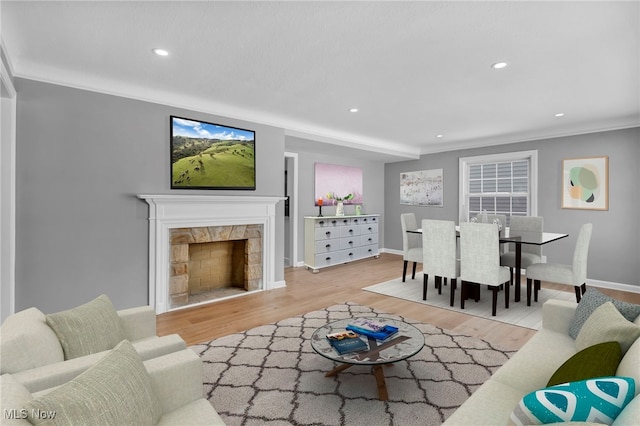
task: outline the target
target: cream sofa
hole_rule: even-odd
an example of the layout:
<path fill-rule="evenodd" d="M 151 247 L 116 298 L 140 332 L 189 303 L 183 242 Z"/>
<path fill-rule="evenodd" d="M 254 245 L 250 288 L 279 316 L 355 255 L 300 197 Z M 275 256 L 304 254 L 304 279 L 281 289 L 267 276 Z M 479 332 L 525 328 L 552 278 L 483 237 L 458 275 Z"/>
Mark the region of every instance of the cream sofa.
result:
<path fill-rule="evenodd" d="M 156 425 L 224 425 L 224 423 L 212 406 L 203 396 L 202 378 L 203 374 L 202 360 L 190 349 L 186 349 L 149 360 L 143 363 L 151 383 L 151 391 L 159 401 L 159 420 Z M 0 377 L 1 391 L 0 389 L 1 407 L 3 417 L 0 424 L 5 425 L 27 426 L 31 424 L 26 417 L 30 409 L 28 403 L 34 399 L 44 398 L 60 387 L 31 393 L 10 374 L 5 374 Z M 58 410 L 54 410 L 58 417 L 63 416 L 71 403 Z M 154 422 L 146 421 L 147 425 Z M 109 393 L 103 391 L 103 396 Z M 85 414 L 80 410 L 80 415 Z M 132 419 L 126 423 L 132 423 Z"/>
<path fill-rule="evenodd" d="M 456 425 L 464 426 L 473 425 L 508 425 L 511 414 L 523 396 L 533 391 L 545 388 L 550 377 L 562 364 L 576 353 L 576 341 L 568 335 L 569 326 L 577 307 L 577 303 L 555 300 L 549 300 L 543 306 L 543 327 L 508 361 L 494 373 L 490 379 L 479 387 L 443 424 L 451 426 Z M 633 377 L 636 382 L 636 392 L 635 397 L 615 420 L 614 425 L 640 425 L 640 339 L 637 339 L 623 357 L 616 375 Z M 640 316 L 633 322 L 640 326 Z"/>
<path fill-rule="evenodd" d="M 62 346 L 55 332 L 48 326 L 45 314 L 36 308 L 29 308 L 6 318 L 0 329 L 0 374 L 10 373 L 15 380 L 23 385 L 32 393 L 57 386 L 67 382 L 93 365 L 109 351 L 103 351 L 72 359 L 65 360 Z M 143 306 L 117 311 L 117 316 L 124 332 L 125 338 L 131 342 L 143 361 L 185 349 L 187 344 L 177 335 L 158 337 L 156 333 L 156 315 L 154 309 L 148 306 Z"/>

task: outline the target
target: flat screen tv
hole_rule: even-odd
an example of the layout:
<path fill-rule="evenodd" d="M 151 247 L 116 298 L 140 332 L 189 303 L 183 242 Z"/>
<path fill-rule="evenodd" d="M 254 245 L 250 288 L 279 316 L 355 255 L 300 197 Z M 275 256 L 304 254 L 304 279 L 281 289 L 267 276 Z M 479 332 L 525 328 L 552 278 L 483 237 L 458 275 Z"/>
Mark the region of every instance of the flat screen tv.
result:
<path fill-rule="evenodd" d="M 210 189 L 233 190 L 256 190 L 255 161 L 255 131 L 226 126 L 197 120 L 171 116 L 171 189 Z"/>

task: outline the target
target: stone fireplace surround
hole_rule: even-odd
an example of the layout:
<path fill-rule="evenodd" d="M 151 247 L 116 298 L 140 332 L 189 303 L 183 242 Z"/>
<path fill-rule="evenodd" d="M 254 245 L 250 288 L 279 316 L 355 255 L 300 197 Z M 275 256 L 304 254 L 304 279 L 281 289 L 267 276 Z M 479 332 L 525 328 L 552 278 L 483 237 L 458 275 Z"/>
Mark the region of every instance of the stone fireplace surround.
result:
<path fill-rule="evenodd" d="M 137 197 L 144 200 L 149 204 L 149 305 L 155 307 L 157 315 L 171 310 L 170 291 L 172 274 L 171 269 L 171 235 L 179 229 L 192 228 L 229 227 L 241 225 L 259 225 L 262 229 L 262 246 L 261 250 L 262 260 L 261 277 L 255 278 L 252 288 L 259 287 L 255 290 L 268 290 L 282 285 L 275 284 L 275 206 L 283 197 L 253 196 L 174 195 L 151 195 L 141 194 Z"/>
<path fill-rule="evenodd" d="M 247 225 L 231 225 L 206 227 L 174 228 L 170 230 L 170 270 L 168 304 L 169 309 L 190 304 L 189 295 L 194 289 L 192 285 L 193 275 L 190 268 L 194 262 L 190 254 L 190 247 L 194 245 L 218 242 L 242 242 L 242 256 L 233 256 L 233 249 L 230 254 L 225 250 L 220 250 L 213 252 L 224 252 L 223 256 L 228 260 L 237 257 L 238 264 L 231 265 L 231 269 L 240 269 L 242 277 L 242 288 L 248 291 L 260 290 L 262 286 L 262 225 L 251 224 Z M 205 273 L 204 278 L 210 278 L 215 281 L 216 272 L 231 272 L 219 267 L 211 266 L 211 272 Z M 232 277 L 230 277 L 229 285 L 234 285 Z M 200 264 L 201 260 L 194 263 Z M 211 290 L 207 286 L 205 290 Z"/>

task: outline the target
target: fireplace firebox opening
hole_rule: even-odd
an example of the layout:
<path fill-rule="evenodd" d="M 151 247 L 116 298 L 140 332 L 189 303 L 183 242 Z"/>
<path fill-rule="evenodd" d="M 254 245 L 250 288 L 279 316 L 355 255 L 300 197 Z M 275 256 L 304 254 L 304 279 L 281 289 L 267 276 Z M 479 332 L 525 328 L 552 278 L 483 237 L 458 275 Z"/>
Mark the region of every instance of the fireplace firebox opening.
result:
<path fill-rule="evenodd" d="M 170 244 L 171 249 L 169 299 L 171 308 L 218 299 L 262 288 L 262 225 L 233 225 L 221 226 L 171 229 Z"/>

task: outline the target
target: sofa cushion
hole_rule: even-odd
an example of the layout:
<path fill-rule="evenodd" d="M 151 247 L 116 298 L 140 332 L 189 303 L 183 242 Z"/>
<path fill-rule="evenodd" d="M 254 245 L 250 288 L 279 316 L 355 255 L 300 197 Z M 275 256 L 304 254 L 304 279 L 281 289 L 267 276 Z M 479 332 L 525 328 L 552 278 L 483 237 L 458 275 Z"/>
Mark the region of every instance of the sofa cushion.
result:
<path fill-rule="evenodd" d="M 635 379 L 637 385 L 636 388 L 636 394 L 640 396 L 640 338 L 638 338 L 631 346 L 627 352 L 623 357 L 616 371 L 616 375 L 619 376 L 631 377 Z"/>
<path fill-rule="evenodd" d="M 506 424 L 510 414 L 519 401 L 526 393 L 505 384 L 496 381 L 491 378 L 476 390 L 470 396 L 459 409 L 455 411 L 446 419 L 445 424 L 448 426 L 493 426 Z M 421 424 L 419 419 L 415 419 L 415 424 Z"/>
<path fill-rule="evenodd" d="M 582 327 L 576 339 L 576 350 L 580 351 L 590 346 L 600 343 L 611 341 L 616 341 L 620 343 L 622 352 L 624 355 L 633 343 L 640 335 L 640 327 L 625 319 L 612 302 L 605 302 L 592 313 Z"/>
<path fill-rule="evenodd" d="M 24 404 L 30 420 L 33 424 L 62 425 L 76 424 L 155 425 L 163 414 L 158 398 L 153 392 L 149 376 L 139 356 L 129 341 L 123 340 L 115 349 L 89 369 L 67 383 L 41 397 Z M 56 412 L 54 419 L 40 419 L 31 414 L 41 412 Z"/>
<path fill-rule="evenodd" d="M 64 357 L 63 351 L 56 335 L 51 328 L 47 325 L 45 315 L 36 308 L 30 308 L 11 315 L 4 321 L 0 330 L 0 373 L 15 373 L 63 361 Z"/>
<path fill-rule="evenodd" d="M 640 305 L 630 303 L 617 300 L 609 296 L 602 293 L 593 287 L 589 287 L 578 304 L 575 315 L 569 325 L 569 335 L 576 339 L 583 324 L 596 309 L 607 301 L 611 301 L 614 305 L 627 320 L 633 321 L 640 316 Z"/>
<path fill-rule="evenodd" d="M 511 415 L 509 424 L 550 424 L 559 422 L 580 421 L 586 421 L 606 424 L 610 425 L 634 397 L 635 393 L 635 382 L 632 378 L 620 377 L 604 377 L 562 384 L 535 391 L 524 396 Z"/>
<path fill-rule="evenodd" d="M 618 415 L 612 425 L 613 426 L 624 426 L 637 425 L 640 418 L 640 399 L 639 388 L 640 386 L 636 386 L 636 396 L 630 403 L 626 405 L 622 412 Z"/>
<path fill-rule="evenodd" d="M 575 354 L 556 370 L 547 383 L 547 387 L 569 382 L 579 381 L 592 378 L 610 376 L 616 375 L 617 368 L 622 358 L 621 348 L 619 343 L 614 341 L 597 344 L 589 347 Z"/>
<path fill-rule="evenodd" d="M 537 389 L 544 388 L 552 375 L 564 362 L 576 353 L 575 341 L 567 335 L 545 329 L 541 329 L 517 352 L 501 367 L 493 374 L 492 379 L 500 382 L 522 391 L 521 396 Z M 541 350 L 541 348 L 553 348 L 553 350 Z"/>
<path fill-rule="evenodd" d="M 112 349 L 120 342 L 126 338 L 122 325 L 114 307 L 106 295 L 102 295 L 92 301 L 72 309 L 46 316 L 47 322 L 57 335 L 64 352 L 64 356 L 66 360 L 99 352 Z"/>

